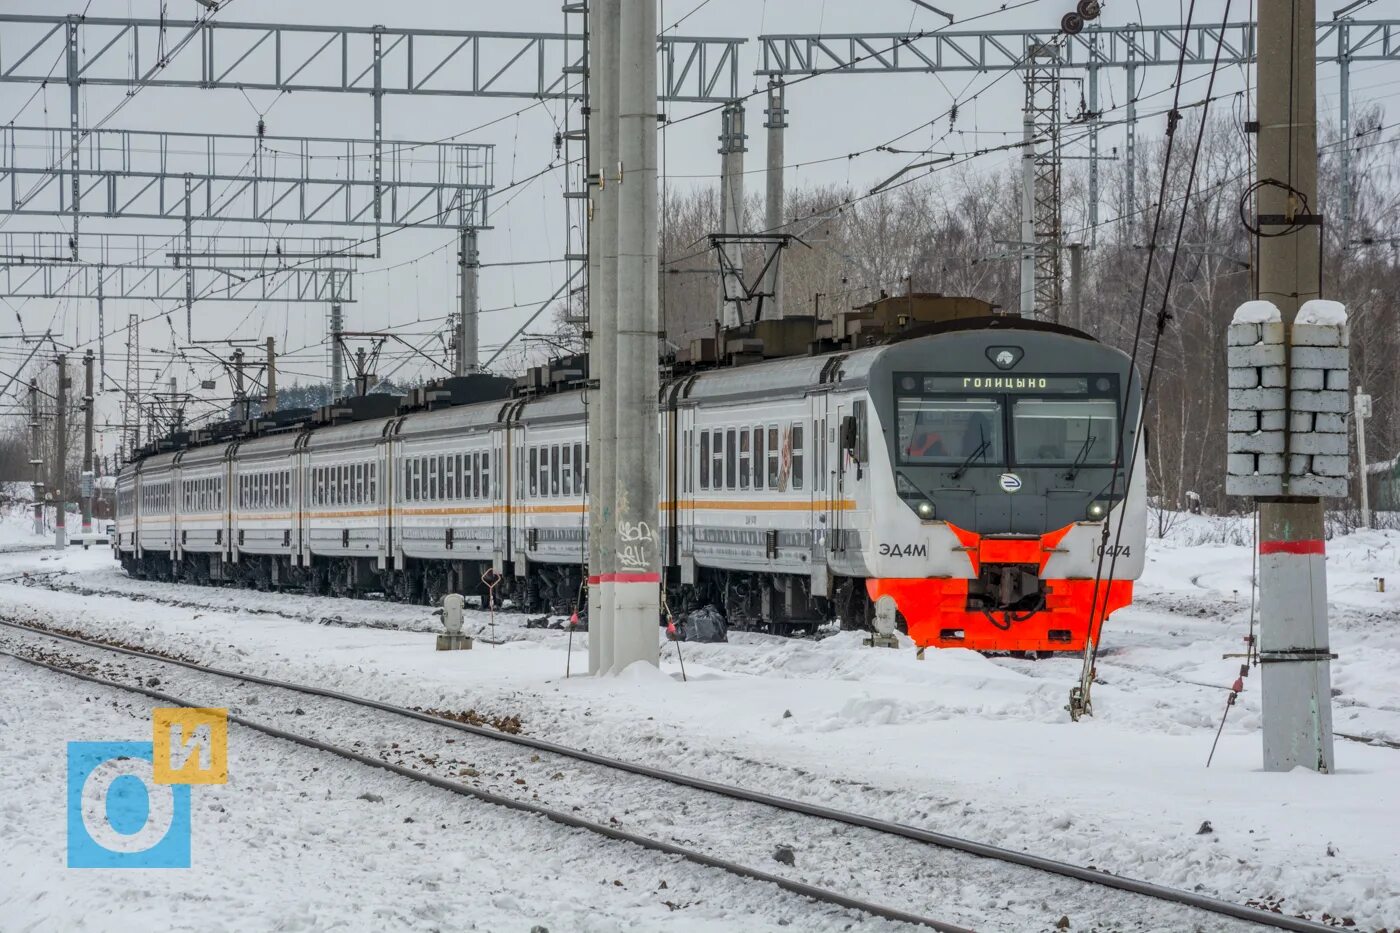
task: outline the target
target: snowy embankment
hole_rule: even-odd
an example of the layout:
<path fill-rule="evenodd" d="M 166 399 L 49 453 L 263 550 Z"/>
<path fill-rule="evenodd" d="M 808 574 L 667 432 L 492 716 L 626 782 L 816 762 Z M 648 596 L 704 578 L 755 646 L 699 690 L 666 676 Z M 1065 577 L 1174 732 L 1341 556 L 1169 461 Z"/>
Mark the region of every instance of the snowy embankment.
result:
<path fill-rule="evenodd" d="M 148 584 L 126 579 L 102 551 L 0 557 L 0 577 L 54 570 L 60 591 L 0 582 L 0 615 L 101 633 L 228 667 L 324 685 L 405 704 L 519 715 L 530 733 L 616 755 L 791 795 L 1241 901 L 1282 902 L 1283 911 L 1353 918 L 1362 930 L 1400 925 L 1400 750 L 1339 741 L 1336 775 L 1261 772 L 1257 668 L 1229 719 L 1212 767 L 1203 767 L 1232 682 L 1250 626 L 1250 523 L 1182 517 L 1165 541 L 1152 541 L 1136 604 L 1114 616 L 1105 632 L 1093 718 L 1072 724 L 1063 709 L 1080 660 L 990 658 L 967 651 L 931 651 L 921 663 L 911 650 L 868 649 L 849 632 L 816 643 L 734 633 L 728 645 L 684 645 L 688 683 L 680 682 L 675 645 L 663 645 L 663 670 L 599 679 L 576 676 L 586 668 L 586 635 L 573 637 L 572 677 L 565 680 L 567 633 L 524 628 L 520 615 L 498 617 L 500 645 L 444 654 L 433 651 L 428 610 L 418 607 Z M 1400 532 L 1359 532 L 1328 543 L 1337 730 L 1400 740 Z M 470 627 L 484 628 L 486 615 L 470 613 Z M 1374 577 L 1388 577 L 1387 593 L 1377 593 Z"/>

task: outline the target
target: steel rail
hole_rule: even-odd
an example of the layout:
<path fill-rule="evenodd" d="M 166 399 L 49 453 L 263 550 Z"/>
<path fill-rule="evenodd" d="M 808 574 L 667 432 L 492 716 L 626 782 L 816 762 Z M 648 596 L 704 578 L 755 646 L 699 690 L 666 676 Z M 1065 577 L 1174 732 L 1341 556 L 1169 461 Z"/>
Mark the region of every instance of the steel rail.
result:
<path fill-rule="evenodd" d="M 1 619 L 1 625 L 73 643 L 173 665 L 208 674 L 341 701 L 507 743 L 730 798 L 867 829 L 902 838 L 1094 884 L 1296 933 L 1330 933 L 1333 927 L 1158 884 L 895 822 L 743 788 L 619 759 L 528 736 L 505 733 L 342 692 L 224 670 L 125 647 L 110 645 Z"/>
<path fill-rule="evenodd" d="M 894 921 L 927 927 L 942 933 L 976 933 L 970 929 L 894 908 L 887 907 L 777 875 L 670 843 L 602 824 L 535 803 L 504 796 L 377 759 L 356 751 L 253 721 L 230 712 L 226 716 L 231 722 L 267 735 L 393 773 L 456 794 L 545 818 L 556 823 L 680 858 L 751 880 L 771 884 L 808 899 Z M 1 650 L 1 655 L 59 674 L 109 688 L 136 693 L 161 701 L 188 708 L 202 708 L 201 704 L 145 687 L 118 683 Z"/>

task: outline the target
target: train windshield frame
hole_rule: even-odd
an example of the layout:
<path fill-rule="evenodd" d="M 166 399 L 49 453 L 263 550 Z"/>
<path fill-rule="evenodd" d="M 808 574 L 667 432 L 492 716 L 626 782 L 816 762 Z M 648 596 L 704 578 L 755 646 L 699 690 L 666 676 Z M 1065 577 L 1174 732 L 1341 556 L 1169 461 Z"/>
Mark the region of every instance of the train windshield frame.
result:
<path fill-rule="evenodd" d="M 895 431 L 895 461 L 899 467 L 935 467 L 940 468 L 1030 466 L 1112 466 L 1118 454 L 1122 402 L 1116 373 L 1021 375 L 902 373 L 894 373 Z"/>

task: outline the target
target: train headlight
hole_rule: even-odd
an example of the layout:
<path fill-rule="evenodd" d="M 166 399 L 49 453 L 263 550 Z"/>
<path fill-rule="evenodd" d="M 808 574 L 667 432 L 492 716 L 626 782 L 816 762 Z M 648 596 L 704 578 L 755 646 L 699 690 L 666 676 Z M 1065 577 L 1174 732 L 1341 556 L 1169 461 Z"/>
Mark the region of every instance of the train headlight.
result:
<path fill-rule="evenodd" d="M 927 521 L 933 519 L 935 515 L 935 508 L 932 502 L 925 500 L 916 503 L 915 510 L 918 516 L 923 520 Z"/>
<path fill-rule="evenodd" d="M 1104 502 L 1092 502 L 1087 509 L 1087 515 L 1090 520 L 1096 521 L 1101 520 L 1107 515 L 1108 507 Z"/>

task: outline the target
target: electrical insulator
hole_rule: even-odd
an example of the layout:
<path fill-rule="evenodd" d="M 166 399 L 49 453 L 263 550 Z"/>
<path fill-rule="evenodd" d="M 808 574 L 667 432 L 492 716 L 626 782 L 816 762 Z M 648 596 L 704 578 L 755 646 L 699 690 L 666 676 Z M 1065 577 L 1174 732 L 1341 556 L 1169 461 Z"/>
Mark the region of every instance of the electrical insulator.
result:
<path fill-rule="evenodd" d="M 1081 18 L 1085 21 L 1090 21 L 1098 18 L 1102 11 L 1102 7 L 1098 0 L 1079 0 L 1076 11 Z"/>
<path fill-rule="evenodd" d="M 1061 24 L 1061 31 L 1068 35 L 1076 35 L 1081 32 L 1084 26 L 1084 18 L 1077 12 L 1069 12 L 1062 17 Z"/>

